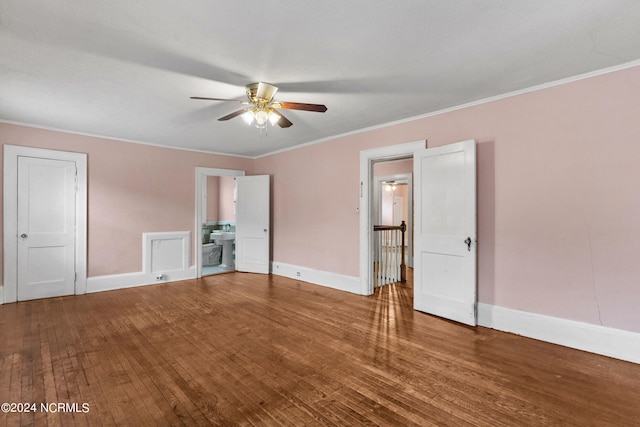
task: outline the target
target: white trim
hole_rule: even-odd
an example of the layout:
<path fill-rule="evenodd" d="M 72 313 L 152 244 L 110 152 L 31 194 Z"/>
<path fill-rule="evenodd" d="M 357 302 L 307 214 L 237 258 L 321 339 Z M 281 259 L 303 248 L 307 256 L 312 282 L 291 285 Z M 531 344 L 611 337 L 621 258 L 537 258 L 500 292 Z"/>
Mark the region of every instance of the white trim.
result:
<path fill-rule="evenodd" d="M 638 333 L 560 318 L 486 304 L 478 303 L 478 325 L 564 346 L 636 363 L 640 363 L 640 333 Z"/>
<path fill-rule="evenodd" d="M 87 293 L 91 293 L 121 289 L 142 286 L 193 279 L 195 279 L 195 266 L 184 270 L 177 270 L 166 273 L 163 273 L 163 279 L 157 279 L 157 274 L 140 272 L 104 276 L 90 277 L 87 281 Z"/>
<path fill-rule="evenodd" d="M 17 166 L 19 156 L 23 156 L 72 161 L 76 163 L 77 173 L 76 224 L 76 245 L 75 249 L 76 259 L 75 269 L 76 273 L 75 294 L 85 294 L 87 287 L 87 154 L 9 145 L 4 145 L 4 180 L 3 203 L 4 237 L 3 247 L 4 263 L 4 276 L 2 298 L 2 302 L 13 302 L 17 301 L 17 194 L 18 171 Z"/>
<path fill-rule="evenodd" d="M 356 294 L 361 294 L 360 279 L 357 277 L 345 275 L 299 266 L 277 262 L 273 262 L 271 268 L 272 274 L 306 282 Z"/>
<path fill-rule="evenodd" d="M 211 176 L 245 176 L 245 171 L 241 170 L 235 170 L 204 167 L 196 167 L 196 175 L 195 220 L 195 228 L 194 237 L 196 278 L 202 278 L 202 254 L 201 247 L 202 225 L 205 220 L 202 216 L 203 204 L 204 206 L 203 198 L 205 194 L 206 184 L 206 177 Z"/>
<path fill-rule="evenodd" d="M 370 295 L 374 293 L 371 267 L 372 263 L 372 255 L 373 249 L 371 235 L 373 217 L 373 213 L 371 204 L 373 173 L 373 163 L 377 161 L 394 160 L 396 159 L 413 157 L 414 152 L 426 148 L 426 141 L 417 141 L 361 151 L 360 156 L 360 241 L 360 292 L 356 292 L 363 295 Z"/>

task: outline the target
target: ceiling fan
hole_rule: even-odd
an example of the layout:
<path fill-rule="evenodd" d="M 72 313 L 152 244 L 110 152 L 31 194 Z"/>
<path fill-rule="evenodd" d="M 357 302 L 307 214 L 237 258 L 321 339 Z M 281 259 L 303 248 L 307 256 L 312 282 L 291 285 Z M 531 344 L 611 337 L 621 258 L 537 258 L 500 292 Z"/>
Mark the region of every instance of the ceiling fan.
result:
<path fill-rule="evenodd" d="M 228 101 L 239 102 L 248 106 L 222 117 L 217 120 L 221 121 L 225 121 L 241 115 L 247 124 L 251 124 L 255 122 L 256 127 L 261 128 L 265 128 L 268 121 L 273 126 L 277 125 L 284 129 L 294 124 L 284 116 L 279 110 L 284 109 L 310 111 L 324 113 L 327 109 L 326 105 L 304 103 L 277 101 L 272 100 L 278 88 L 270 83 L 261 82 L 248 84 L 246 87 L 246 95 L 249 100 L 200 97 L 192 97 L 190 99 L 220 101 Z"/>

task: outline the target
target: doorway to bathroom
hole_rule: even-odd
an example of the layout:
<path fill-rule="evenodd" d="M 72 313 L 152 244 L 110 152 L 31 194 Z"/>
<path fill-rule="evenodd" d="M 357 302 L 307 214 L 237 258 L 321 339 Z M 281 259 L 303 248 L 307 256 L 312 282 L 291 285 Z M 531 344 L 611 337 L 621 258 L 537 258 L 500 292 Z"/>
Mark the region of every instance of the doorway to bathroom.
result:
<path fill-rule="evenodd" d="M 228 272 L 236 270 L 235 258 L 236 205 L 235 178 L 246 175 L 244 171 L 224 169 L 197 167 L 196 223 L 199 228 L 196 250 L 197 277 Z"/>
<path fill-rule="evenodd" d="M 199 278 L 206 274 L 215 274 L 231 271 L 270 274 L 270 183 L 271 179 L 269 175 L 261 175 L 245 176 L 245 171 L 237 170 L 196 167 L 196 212 L 195 231 L 196 277 Z M 223 213 L 223 218 L 207 220 L 207 198 L 220 197 L 221 194 L 234 194 L 230 201 L 224 195 L 226 207 L 212 209 Z M 207 191 L 208 177 L 219 177 L 218 185 L 218 196 L 210 196 Z M 219 267 L 216 269 L 209 269 L 205 267 Z M 230 190 L 233 181 L 233 191 Z"/>

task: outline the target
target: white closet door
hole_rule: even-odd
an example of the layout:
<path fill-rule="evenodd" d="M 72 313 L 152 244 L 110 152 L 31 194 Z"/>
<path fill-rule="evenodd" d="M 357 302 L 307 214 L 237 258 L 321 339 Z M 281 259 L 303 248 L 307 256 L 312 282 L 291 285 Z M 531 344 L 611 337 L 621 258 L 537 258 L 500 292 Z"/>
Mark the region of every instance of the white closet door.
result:
<path fill-rule="evenodd" d="M 76 195 L 76 162 L 69 161 L 27 157 L 20 156 L 18 160 L 18 236 L 17 300 L 27 300 L 73 294 L 75 290 L 75 261 L 76 215 L 75 211 Z"/>

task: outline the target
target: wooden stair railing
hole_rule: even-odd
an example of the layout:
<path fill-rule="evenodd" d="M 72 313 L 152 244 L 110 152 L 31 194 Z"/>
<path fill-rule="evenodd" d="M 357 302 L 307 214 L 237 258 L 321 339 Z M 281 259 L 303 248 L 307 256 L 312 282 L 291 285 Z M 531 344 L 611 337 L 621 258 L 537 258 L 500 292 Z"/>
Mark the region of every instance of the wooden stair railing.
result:
<path fill-rule="evenodd" d="M 405 245 L 405 239 L 406 225 L 403 220 L 400 226 L 374 225 L 374 274 L 377 287 L 400 281 L 406 282 Z"/>

